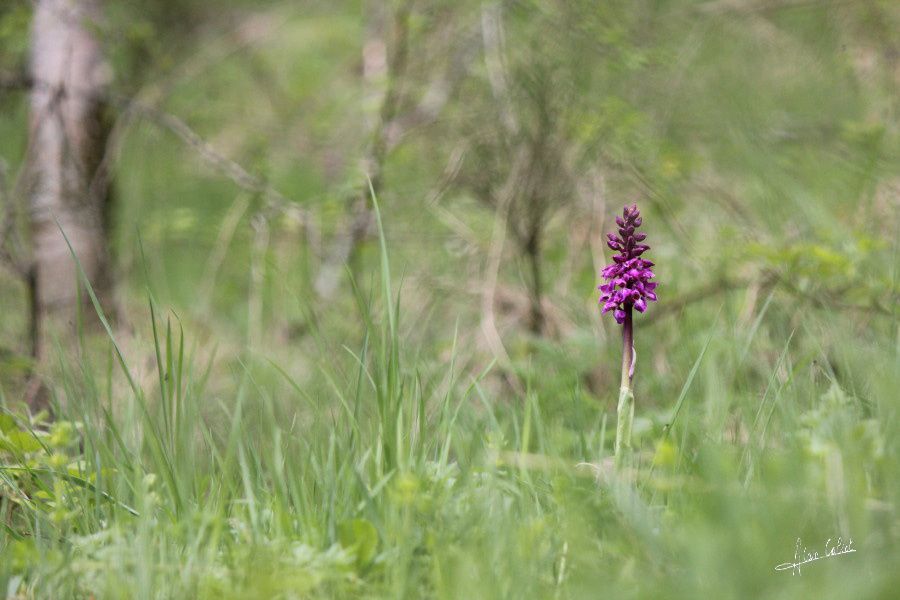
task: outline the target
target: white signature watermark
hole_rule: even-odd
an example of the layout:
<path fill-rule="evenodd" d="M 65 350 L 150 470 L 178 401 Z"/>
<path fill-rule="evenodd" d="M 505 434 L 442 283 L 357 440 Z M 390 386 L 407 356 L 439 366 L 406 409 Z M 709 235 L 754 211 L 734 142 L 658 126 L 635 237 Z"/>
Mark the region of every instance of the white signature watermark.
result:
<path fill-rule="evenodd" d="M 802 575 L 801 566 L 823 559 L 858 552 L 853 546 L 853 539 L 849 539 L 845 542 L 842 537 L 835 538 L 830 538 L 825 542 L 824 551 L 821 555 L 818 550 L 810 551 L 803 545 L 799 536 L 796 541 L 794 558 L 793 562 L 782 563 L 775 567 L 775 571 L 782 571 L 791 570 L 793 575 Z"/>

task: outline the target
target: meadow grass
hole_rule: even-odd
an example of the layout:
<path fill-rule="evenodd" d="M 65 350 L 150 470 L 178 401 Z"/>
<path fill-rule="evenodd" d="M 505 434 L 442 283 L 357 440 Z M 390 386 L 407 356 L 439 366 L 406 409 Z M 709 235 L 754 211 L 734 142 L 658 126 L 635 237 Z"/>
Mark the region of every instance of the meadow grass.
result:
<path fill-rule="evenodd" d="M 474 374 L 461 368 L 457 336 L 446 359 L 432 360 L 401 335 L 402 305 L 381 235 L 379 277 L 354 288 L 362 342 L 334 353 L 325 340 L 309 381 L 297 380 L 287 368 L 250 351 L 219 368 L 170 311 L 163 311 L 149 292 L 149 348 L 157 380 L 139 379 L 110 328 L 103 352 L 82 338 L 78 362 L 62 356 L 52 385 L 57 421 L 50 423 L 16 410 L 12 398 L 3 397 L 0 482 L 0 588 L 11 598 L 372 598 L 891 597 L 898 583 L 898 462 L 896 396 L 900 378 L 899 348 L 812 312 L 779 331 L 762 324 L 775 318 L 767 301 L 749 327 L 740 327 L 725 310 L 684 323 L 697 331 L 691 364 L 677 377 L 680 387 L 662 390 L 637 376 L 636 450 L 630 468 L 617 473 L 610 465 L 615 422 L 602 407 L 589 407 L 578 384 L 547 386 L 539 363 L 519 372 L 527 387 L 522 395 L 497 398 L 486 381 L 497 365 Z M 798 537 L 812 553 L 839 536 L 857 552 L 807 564 L 799 576 L 773 568 L 793 560 Z M 571 398 L 571 410 L 553 412 L 561 398 Z M 662 393 L 649 407 L 641 401 L 651 394 Z M 534 363 L 550 351 L 536 347 Z"/>

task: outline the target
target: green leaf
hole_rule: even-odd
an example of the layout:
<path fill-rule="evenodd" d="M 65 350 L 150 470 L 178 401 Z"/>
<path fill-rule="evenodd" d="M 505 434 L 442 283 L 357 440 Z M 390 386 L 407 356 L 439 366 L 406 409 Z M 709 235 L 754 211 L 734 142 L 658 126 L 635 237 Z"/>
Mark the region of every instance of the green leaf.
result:
<path fill-rule="evenodd" d="M 27 453 L 39 451 L 42 447 L 38 440 L 29 432 L 17 430 L 13 430 L 5 433 L 4 437 L 0 438 L 0 446 L 4 447 L 10 451 L 22 453 Z"/>
<path fill-rule="evenodd" d="M 0 414 L 0 433 L 5 434 L 17 428 L 15 421 L 13 417 L 7 414 Z"/>
<path fill-rule="evenodd" d="M 365 519 L 354 519 L 338 524 L 338 538 L 340 545 L 351 551 L 355 554 L 357 567 L 364 568 L 373 562 L 376 554 L 378 543 L 378 532 L 372 523 Z"/>
<path fill-rule="evenodd" d="M 73 441 L 75 428 L 72 422 L 65 421 L 59 421 L 52 424 L 50 435 L 49 444 L 54 447 L 62 447 L 70 445 Z"/>

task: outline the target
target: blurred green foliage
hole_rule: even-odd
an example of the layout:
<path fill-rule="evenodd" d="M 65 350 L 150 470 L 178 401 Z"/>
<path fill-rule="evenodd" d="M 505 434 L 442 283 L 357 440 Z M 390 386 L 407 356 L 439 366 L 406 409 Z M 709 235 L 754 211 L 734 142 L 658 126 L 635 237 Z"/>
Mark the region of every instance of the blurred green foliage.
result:
<path fill-rule="evenodd" d="M 379 199 L 392 278 L 374 236 L 356 252 L 336 297 L 322 301 L 311 285 L 347 215 L 347 201 L 364 183 L 361 166 L 391 73 L 365 80 L 364 54 L 384 41 L 387 58 L 396 48 L 392 17 L 403 2 L 130 1 L 110 3 L 97 31 L 116 70 L 115 98 L 140 102 L 181 120 L 207 144 L 311 214 L 318 236 L 307 235 L 287 213 L 266 213 L 264 197 L 242 187 L 149 113 L 129 121 L 117 153 L 114 246 L 125 321 L 115 334 L 135 389 L 116 364 L 113 341 L 98 335 L 55 340 L 55 361 L 39 366 L 27 357 L 24 287 L 4 272 L 0 286 L 0 591 L 10 597 L 281 597 L 594 598 L 893 597 L 900 537 L 898 467 L 900 196 L 897 96 L 900 13 L 895 2 L 615 1 L 413 2 L 406 37 L 410 52 L 399 84 L 397 114 L 406 125 L 386 155 Z M 621 351 L 618 328 L 597 314 L 595 287 L 605 255 L 600 238 L 623 203 L 640 204 L 660 284 L 660 301 L 636 321 L 635 469 L 622 478 L 608 475 Z M 0 157 L 8 166 L 12 202 L 21 202 L 28 117 L 24 90 L 0 89 Z M 15 75 L 26 65 L 31 2 L 16 0 L 0 5 L 0 76 Z M 534 214 L 539 215 L 546 321 L 541 336 L 527 331 L 530 269 L 522 249 Z M 836 536 L 851 537 L 858 552 L 804 566 L 802 578 L 773 570 L 792 558 L 797 538 L 815 550 Z M 20 407 L 34 368 L 43 376 L 58 412 L 52 424 Z M 505 356 L 485 342 L 484 296 L 494 250 L 500 257 L 492 307 Z M 538 193 L 516 195 L 502 248 L 496 199 L 524 181 Z M 413 119 L 429 101 L 441 105 L 432 118 Z M 520 151 L 534 166 L 511 178 Z"/>

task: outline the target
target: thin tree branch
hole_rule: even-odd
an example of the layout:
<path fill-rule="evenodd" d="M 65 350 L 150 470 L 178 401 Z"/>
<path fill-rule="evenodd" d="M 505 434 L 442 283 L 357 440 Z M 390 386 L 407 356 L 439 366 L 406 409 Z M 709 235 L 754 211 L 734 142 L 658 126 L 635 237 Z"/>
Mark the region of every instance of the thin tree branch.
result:
<path fill-rule="evenodd" d="M 76 89 L 57 90 L 60 98 L 64 98 L 68 94 L 78 94 L 96 101 L 107 102 L 120 110 L 120 118 L 126 126 L 131 118 L 138 116 L 172 133 L 186 145 L 190 147 L 212 168 L 229 179 L 236 185 L 245 191 L 263 196 L 266 200 L 266 209 L 270 212 L 281 212 L 295 219 L 304 229 L 310 238 L 317 239 L 312 218 L 308 212 L 261 177 L 252 173 L 237 162 L 221 153 L 177 116 L 131 98 L 111 93 L 98 94 Z M 24 76 L 2 76 L 0 80 L 0 89 L 23 91 L 43 85 L 50 89 L 49 85 Z M 96 186 L 97 182 L 92 182 L 92 187 Z"/>

